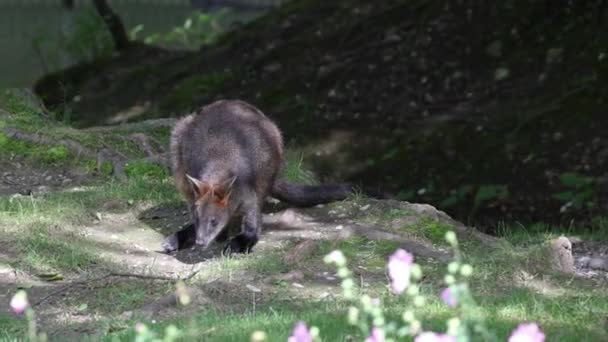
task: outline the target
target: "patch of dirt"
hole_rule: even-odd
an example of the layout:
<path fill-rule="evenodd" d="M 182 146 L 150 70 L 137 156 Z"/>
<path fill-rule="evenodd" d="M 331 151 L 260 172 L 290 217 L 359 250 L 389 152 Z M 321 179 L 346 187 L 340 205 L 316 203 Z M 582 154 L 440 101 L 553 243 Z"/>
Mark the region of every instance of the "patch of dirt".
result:
<path fill-rule="evenodd" d="M 113 316 L 128 318 L 143 316 L 163 319 L 193 312 L 202 305 L 212 306 L 221 312 L 229 312 L 253 310 L 276 298 L 275 294 L 281 292 L 287 298 L 307 298 L 313 300 L 325 300 L 340 294 L 339 281 L 333 272 L 308 266 L 305 261 L 314 250 L 318 241 L 335 241 L 359 235 L 371 240 L 390 240 L 415 253 L 418 257 L 433 260 L 444 260 L 449 256 L 446 251 L 427 240 L 405 233 L 392 232 L 383 225 L 359 222 L 357 217 L 343 215 L 347 208 L 367 208 L 372 212 L 385 208 L 387 203 L 372 200 L 361 203 L 344 202 L 301 209 L 288 208 L 270 203 L 263 218 L 265 227 L 260 241 L 253 253 L 264 254 L 282 251 L 296 243 L 311 247 L 309 253 L 301 255 L 299 260 L 284 261 L 287 273 L 264 275 L 248 269 L 235 270 L 227 276 L 199 277 L 211 261 L 221 258 L 221 244 L 216 244 L 204 252 L 196 246 L 170 255 L 161 252 L 160 245 L 165 236 L 188 221 L 182 206 L 136 207 L 126 211 L 112 211 L 113 205 L 102 206 L 98 217 L 76 228 L 74 234 L 99 247 L 95 252 L 101 265 L 93 266 L 81 275 L 67 275 L 64 281 L 46 282 L 10 267 L 20 258 L 19 252 L 3 248 L 0 254 L 0 295 L 3 301 L 8 301 L 18 286 L 26 286 L 32 303 L 41 303 L 35 306 L 39 326 L 53 338 L 71 338 L 125 328 L 120 326 L 108 327 L 107 318 Z M 187 310 L 177 305 L 171 296 L 173 285 L 178 278 L 188 278 L 193 304 Z M 369 270 L 361 266 L 353 270 L 364 286 L 385 281 L 384 270 Z M 410 213 L 422 216 L 434 215 L 440 218 L 444 216 L 430 208 L 407 203 L 391 202 L 388 206 L 397 206 Z M 142 296 L 143 304 L 129 304 L 127 295 L 122 301 L 104 296 L 121 296 L 120 292 L 110 293 L 113 288 L 143 290 Z M 119 266 L 121 274 L 129 273 L 135 276 L 116 274 L 114 269 L 106 269 L 105 264 Z M 236 256 L 236 258 L 250 258 L 254 256 Z"/>
<path fill-rule="evenodd" d="M 608 242 L 594 241 L 587 241 L 579 239 L 572 239 L 572 250 L 575 261 L 574 265 L 576 274 L 585 277 L 599 280 L 605 283 L 608 281 Z"/>
<path fill-rule="evenodd" d="M 76 186 L 90 182 L 90 176 L 84 171 L 71 168 L 45 167 L 42 166 L 36 167 L 18 158 L 13 160 L 0 160 L 0 196 L 7 195 L 27 195 L 59 190 L 64 188 Z"/>

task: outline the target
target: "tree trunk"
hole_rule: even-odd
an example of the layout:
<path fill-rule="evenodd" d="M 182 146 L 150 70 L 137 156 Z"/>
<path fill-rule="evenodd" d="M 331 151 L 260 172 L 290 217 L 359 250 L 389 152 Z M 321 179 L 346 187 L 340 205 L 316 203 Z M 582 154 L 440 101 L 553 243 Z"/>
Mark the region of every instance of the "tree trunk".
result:
<path fill-rule="evenodd" d="M 104 21 L 110 32 L 114 42 L 116 50 L 121 51 L 127 48 L 130 44 L 128 37 L 121 19 L 111 8 L 108 4 L 106 0 L 92 0 L 95 6 L 97 11 Z"/>

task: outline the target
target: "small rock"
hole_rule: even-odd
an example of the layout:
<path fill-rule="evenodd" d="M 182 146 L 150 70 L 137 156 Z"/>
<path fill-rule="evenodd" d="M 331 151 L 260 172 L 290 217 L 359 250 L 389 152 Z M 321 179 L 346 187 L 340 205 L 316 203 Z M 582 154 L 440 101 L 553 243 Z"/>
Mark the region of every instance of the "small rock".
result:
<path fill-rule="evenodd" d="M 273 73 L 278 71 L 282 69 L 282 65 L 279 63 L 274 63 L 267 65 L 264 67 L 264 71 L 269 73 Z"/>
<path fill-rule="evenodd" d="M 102 206 L 103 211 L 111 211 L 116 210 L 122 208 L 122 202 L 118 200 L 110 200 L 103 203 Z"/>
<path fill-rule="evenodd" d="M 287 226 L 292 226 L 297 225 L 297 223 L 301 221 L 301 220 L 298 214 L 292 209 L 285 209 L 287 210 L 283 211 L 279 218 L 279 222 Z"/>
<path fill-rule="evenodd" d="M 489 45 L 487 46 L 486 51 L 487 54 L 493 57 L 500 57 L 502 54 L 502 45 L 501 41 L 496 40 Z"/>
<path fill-rule="evenodd" d="M 119 315 L 119 316 L 121 320 L 130 320 L 133 316 L 133 311 L 126 311 Z"/>
<path fill-rule="evenodd" d="M 16 271 L 11 266 L 1 263 L 0 264 L 0 279 L 2 279 L 9 282 L 17 280 L 16 279 Z"/>
<path fill-rule="evenodd" d="M 283 262 L 288 265 L 294 265 L 300 262 L 304 259 L 309 256 L 315 251 L 317 246 L 315 241 L 311 240 L 306 240 L 298 244 L 287 253 L 283 258 Z"/>
<path fill-rule="evenodd" d="M 592 257 L 589 261 L 588 266 L 589 268 L 599 270 L 608 271 L 608 258 L 596 257 Z"/>
<path fill-rule="evenodd" d="M 252 285 L 248 284 L 246 284 L 247 289 L 248 289 L 252 292 L 257 293 L 261 292 L 261 289 L 258 288 Z"/>
<path fill-rule="evenodd" d="M 560 272 L 567 273 L 569 274 L 574 273 L 574 259 L 572 253 L 572 245 L 569 239 L 565 237 L 559 237 L 551 242 L 550 246 L 550 250 L 551 264 L 554 270 Z"/>
<path fill-rule="evenodd" d="M 294 270 L 287 273 L 278 275 L 273 279 L 280 281 L 302 281 L 304 278 L 304 274 L 302 271 L 298 270 Z"/>
<path fill-rule="evenodd" d="M 398 35 L 394 33 L 388 33 L 385 37 L 385 41 L 388 42 L 397 42 L 401 41 L 401 37 Z"/>
<path fill-rule="evenodd" d="M 577 261 L 577 266 L 581 268 L 588 268 L 591 258 L 587 256 L 586 256 L 579 258 Z"/>

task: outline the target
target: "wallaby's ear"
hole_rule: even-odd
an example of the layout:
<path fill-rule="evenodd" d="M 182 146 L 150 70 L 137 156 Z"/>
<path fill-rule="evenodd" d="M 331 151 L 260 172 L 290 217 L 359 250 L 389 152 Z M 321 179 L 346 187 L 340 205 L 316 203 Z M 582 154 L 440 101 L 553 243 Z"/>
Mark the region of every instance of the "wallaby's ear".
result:
<path fill-rule="evenodd" d="M 216 198 L 220 206 L 226 206 L 228 203 L 231 196 L 231 192 L 236 181 L 237 177 L 235 175 L 234 177 L 228 178 L 222 182 L 219 189 L 217 189 L 215 193 L 217 197 Z"/>
<path fill-rule="evenodd" d="M 206 183 L 199 180 L 187 174 L 186 175 L 186 176 L 189 181 L 194 192 L 197 196 L 201 196 L 205 194 L 208 190 L 209 187 Z"/>

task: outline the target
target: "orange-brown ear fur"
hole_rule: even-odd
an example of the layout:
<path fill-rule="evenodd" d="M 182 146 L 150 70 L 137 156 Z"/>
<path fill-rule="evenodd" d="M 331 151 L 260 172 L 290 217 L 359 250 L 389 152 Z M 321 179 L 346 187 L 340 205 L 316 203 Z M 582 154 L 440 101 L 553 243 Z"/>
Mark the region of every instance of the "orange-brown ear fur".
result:
<path fill-rule="evenodd" d="M 187 174 L 186 175 L 186 176 L 190 183 L 194 192 L 195 196 L 195 198 L 200 200 L 201 199 L 211 191 L 213 191 L 213 190 L 212 186 L 211 186 L 205 182 L 199 180 Z"/>
<path fill-rule="evenodd" d="M 229 193 L 222 197 L 221 199 L 218 203 L 219 206 L 222 207 L 226 207 L 228 205 L 230 196 L 230 193 Z"/>

